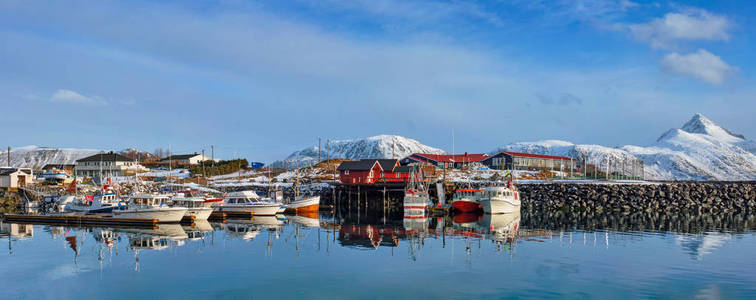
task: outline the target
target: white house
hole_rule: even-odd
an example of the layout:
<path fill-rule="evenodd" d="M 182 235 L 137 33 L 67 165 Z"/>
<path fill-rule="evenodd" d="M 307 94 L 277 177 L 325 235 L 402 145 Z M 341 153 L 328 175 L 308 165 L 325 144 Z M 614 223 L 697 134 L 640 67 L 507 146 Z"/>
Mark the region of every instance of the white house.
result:
<path fill-rule="evenodd" d="M 196 165 L 204 161 L 212 161 L 212 159 L 202 154 L 195 153 L 193 154 L 171 155 L 171 156 L 161 159 L 161 162 L 166 162 L 177 165 Z"/>
<path fill-rule="evenodd" d="M 33 180 L 33 172 L 31 168 L 10 168 L 6 167 L 4 168 L 0 168 L 0 188 L 15 188 L 22 187 L 26 185 L 31 184 Z"/>
<path fill-rule="evenodd" d="M 140 172 L 148 171 L 148 169 L 135 161 L 117 153 L 111 152 L 107 153 L 102 153 L 83 158 L 76 161 L 75 166 L 75 172 L 76 176 L 98 178 L 103 177 L 130 176 Z"/>

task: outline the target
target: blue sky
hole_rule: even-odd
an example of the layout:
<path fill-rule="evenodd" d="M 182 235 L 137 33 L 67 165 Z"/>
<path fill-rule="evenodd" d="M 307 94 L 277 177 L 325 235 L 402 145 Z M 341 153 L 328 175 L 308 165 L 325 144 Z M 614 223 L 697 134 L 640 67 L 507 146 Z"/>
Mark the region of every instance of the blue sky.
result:
<path fill-rule="evenodd" d="M 754 68 L 754 19 L 756 5 L 749 1 L 505 1 L 404 1 L 400 0 L 314 1 L 9 1 L 0 2 L 0 91 L 2 142 L 12 146 L 30 145 L 116 149 L 132 147 L 148 150 L 171 147 L 174 152 L 194 152 L 215 145 L 217 157 L 245 156 L 253 160 L 270 161 L 322 140 L 365 137 L 380 134 L 397 134 L 420 140 L 425 144 L 451 150 L 451 130 L 455 132 L 456 150 L 483 153 L 510 142 L 556 139 L 613 146 L 629 144 L 648 145 L 669 128 L 680 126 L 697 112 L 750 139 L 756 134 Z"/>

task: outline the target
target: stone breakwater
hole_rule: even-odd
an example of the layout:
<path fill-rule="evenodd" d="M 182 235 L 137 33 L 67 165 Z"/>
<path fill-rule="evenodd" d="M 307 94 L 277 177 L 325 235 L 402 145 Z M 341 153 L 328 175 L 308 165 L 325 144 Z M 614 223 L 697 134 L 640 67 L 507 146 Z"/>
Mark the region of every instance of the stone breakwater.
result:
<path fill-rule="evenodd" d="M 562 183 L 534 184 L 518 184 L 523 201 L 522 208 L 529 210 L 598 211 L 664 211 L 668 212 L 691 211 L 702 213 L 717 212 L 756 212 L 756 182 L 677 182 L 675 183 L 645 184 L 584 184 Z"/>

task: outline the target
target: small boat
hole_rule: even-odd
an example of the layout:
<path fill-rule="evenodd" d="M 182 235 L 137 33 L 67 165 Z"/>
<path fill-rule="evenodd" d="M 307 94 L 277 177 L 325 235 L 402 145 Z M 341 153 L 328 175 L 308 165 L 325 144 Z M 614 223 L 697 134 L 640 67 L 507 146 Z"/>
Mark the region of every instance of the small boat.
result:
<path fill-rule="evenodd" d="M 275 215 L 281 207 L 281 204 L 273 202 L 268 199 L 262 199 L 253 191 L 242 191 L 236 192 L 228 193 L 221 204 L 215 207 L 216 211 L 221 212 L 248 212 L 254 215 Z"/>
<path fill-rule="evenodd" d="M 165 195 L 144 194 L 132 196 L 125 208 L 113 210 L 113 218 L 139 219 L 150 220 L 156 219 L 161 223 L 173 223 L 181 221 L 188 209 L 184 207 L 169 207 L 168 204 L 170 198 Z"/>
<path fill-rule="evenodd" d="M 286 209 L 285 209 L 297 214 L 304 213 L 313 213 L 313 212 L 317 213 L 319 210 L 320 196 L 301 196 L 296 198 L 292 201 L 286 204 Z"/>
<path fill-rule="evenodd" d="M 485 189 L 483 195 L 480 199 L 480 203 L 485 213 L 492 214 L 510 213 L 519 211 L 521 202 L 519 192 L 512 184 L 510 180 L 506 186 L 501 186 L 489 187 Z"/>
<path fill-rule="evenodd" d="M 320 196 L 301 196 L 299 190 L 299 161 L 297 161 L 296 178 L 294 190 L 295 194 L 293 199 L 286 203 L 286 207 L 285 211 L 296 214 L 307 213 L 315 213 L 319 212 Z"/>
<path fill-rule="evenodd" d="M 454 193 L 452 205 L 455 210 L 463 213 L 470 212 L 474 212 L 481 211 L 482 207 L 480 203 L 480 199 L 484 192 L 483 190 L 477 189 L 457 189 L 455 193 Z"/>
<path fill-rule="evenodd" d="M 92 197 L 75 198 L 73 202 L 66 204 L 64 210 L 68 212 L 102 213 L 111 213 L 113 210 L 121 208 L 125 206 L 125 204 L 119 196 L 115 192 L 112 186 L 106 186 L 103 190 L 100 195 L 96 195 Z"/>
<path fill-rule="evenodd" d="M 50 182 L 60 182 L 64 181 L 70 177 L 68 173 L 65 172 L 67 171 L 62 170 L 58 170 L 54 168 L 51 169 L 39 175 L 38 178 Z"/>
<path fill-rule="evenodd" d="M 206 202 L 204 198 L 192 197 L 183 197 L 183 195 L 179 195 L 178 197 L 172 197 L 170 200 L 171 204 L 170 205 L 174 207 L 179 207 L 188 208 L 184 216 L 189 219 L 198 220 L 207 220 L 213 211 L 213 209 L 210 202 Z"/>

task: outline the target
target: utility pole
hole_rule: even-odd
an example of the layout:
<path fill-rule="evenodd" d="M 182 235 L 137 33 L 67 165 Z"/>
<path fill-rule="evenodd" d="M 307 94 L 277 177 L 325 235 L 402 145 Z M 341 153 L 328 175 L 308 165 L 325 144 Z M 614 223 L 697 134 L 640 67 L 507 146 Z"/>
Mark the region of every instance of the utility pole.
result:
<path fill-rule="evenodd" d="M 207 178 L 206 177 L 205 168 L 204 164 L 205 158 L 205 151 L 206 150 L 202 149 L 202 161 L 201 159 L 202 165 L 202 169 L 203 177 Z"/>
<path fill-rule="evenodd" d="M 214 158 L 214 145 L 211 145 L 211 159 L 213 162 L 212 166 L 215 167 L 216 167 L 215 161 Z M 214 176 L 214 170 L 216 169 L 211 169 L 211 176 Z"/>
<path fill-rule="evenodd" d="M 321 152 L 321 138 L 318 138 L 318 162 L 321 162 L 322 161 Z"/>

